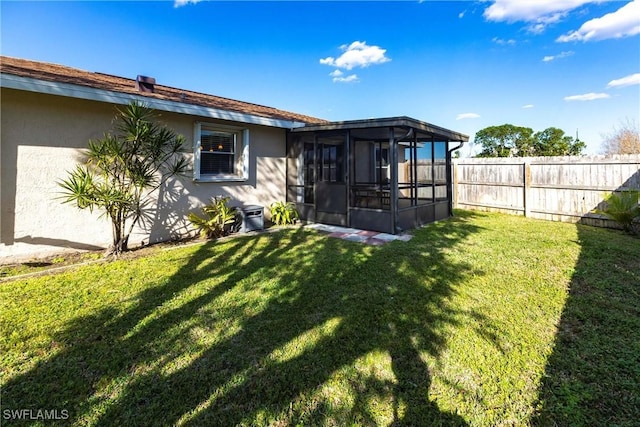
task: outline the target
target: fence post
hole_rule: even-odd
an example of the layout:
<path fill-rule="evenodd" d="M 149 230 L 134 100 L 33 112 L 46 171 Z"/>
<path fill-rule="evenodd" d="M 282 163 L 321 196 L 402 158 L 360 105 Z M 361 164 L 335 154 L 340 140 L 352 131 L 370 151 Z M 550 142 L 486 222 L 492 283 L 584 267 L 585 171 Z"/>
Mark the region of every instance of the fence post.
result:
<path fill-rule="evenodd" d="M 531 185 L 531 167 L 530 163 L 527 159 L 523 164 L 523 200 L 524 216 L 528 218 L 531 214 L 530 205 L 530 198 L 529 200 Z"/>

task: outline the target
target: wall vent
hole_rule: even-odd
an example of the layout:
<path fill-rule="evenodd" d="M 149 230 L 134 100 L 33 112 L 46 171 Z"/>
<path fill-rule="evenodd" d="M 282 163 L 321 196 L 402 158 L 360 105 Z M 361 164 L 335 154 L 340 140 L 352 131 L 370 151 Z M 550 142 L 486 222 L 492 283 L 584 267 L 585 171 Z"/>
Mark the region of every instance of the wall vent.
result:
<path fill-rule="evenodd" d="M 155 78 L 139 75 L 138 75 L 136 79 L 136 83 L 135 84 L 136 88 L 139 92 L 150 93 L 154 93 Z"/>

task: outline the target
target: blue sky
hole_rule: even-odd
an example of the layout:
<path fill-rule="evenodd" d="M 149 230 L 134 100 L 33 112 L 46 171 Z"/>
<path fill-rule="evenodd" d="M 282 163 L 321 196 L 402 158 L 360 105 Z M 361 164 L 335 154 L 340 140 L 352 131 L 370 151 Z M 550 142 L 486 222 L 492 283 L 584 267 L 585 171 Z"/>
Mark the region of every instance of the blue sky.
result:
<path fill-rule="evenodd" d="M 345 2 L 341 1 L 225 2 L 203 1 L 113 2 L 1 2 L 1 54 L 56 63 L 131 78 L 139 74 L 155 77 L 158 83 L 276 107 L 331 120 L 344 120 L 405 115 L 471 135 L 487 126 L 509 123 L 541 130 L 554 125 L 574 137 L 576 132 L 588 145 L 587 154 L 598 154 L 603 135 L 609 133 L 625 119 L 640 121 L 640 0 L 624 1 L 558 0 L 494 0 L 490 1 L 445 1 Z M 471 144 L 462 150 L 463 157 L 474 152 Z"/>

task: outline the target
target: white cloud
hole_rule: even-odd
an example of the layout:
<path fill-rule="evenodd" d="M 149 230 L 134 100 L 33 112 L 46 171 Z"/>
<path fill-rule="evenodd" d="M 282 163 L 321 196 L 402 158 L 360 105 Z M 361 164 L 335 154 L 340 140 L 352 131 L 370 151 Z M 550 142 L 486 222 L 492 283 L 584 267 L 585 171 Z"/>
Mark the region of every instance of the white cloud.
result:
<path fill-rule="evenodd" d="M 607 88 L 618 87 L 622 87 L 640 84 L 640 73 L 636 73 L 631 75 L 623 77 L 624 78 L 616 79 L 611 81 L 607 84 Z"/>
<path fill-rule="evenodd" d="M 593 93 L 589 93 L 578 95 L 568 96 L 563 99 L 566 101 L 590 101 L 599 99 L 603 99 L 610 98 L 610 95 L 605 93 L 595 93 L 591 92 Z"/>
<path fill-rule="evenodd" d="M 506 40 L 498 38 L 499 37 L 495 37 L 491 40 L 495 43 L 501 45 L 515 45 L 516 41 L 514 39 L 510 39 Z"/>
<path fill-rule="evenodd" d="M 635 0 L 626 4 L 615 12 L 610 13 L 598 18 L 593 19 L 586 22 L 577 30 L 559 37 L 556 41 L 560 42 L 581 41 L 591 41 L 620 38 L 632 36 L 640 34 L 640 0 Z"/>
<path fill-rule="evenodd" d="M 484 12 L 485 19 L 489 21 L 500 22 L 526 22 L 530 24 L 528 30 L 533 33 L 540 33 L 544 31 L 548 25 L 556 23 L 560 21 L 566 16 L 568 12 L 581 6 L 597 0 L 495 0 Z"/>
<path fill-rule="evenodd" d="M 534 105 L 532 104 L 526 104 L 528 105 L 523 105 L 522 108 L 525 109 L 529 109 L 534 108 Z"/>
<path fill-rule="evenodd" d="M 480 118 L 480 115 L 476 113 L 462 113 L 457 115 L 456 120 L 471 119 Z"/>
<path fill-rule="evenodd" d="M 356 41 L 348 45 L 344 45 L 339 48 L 344 52 L 338 58 L 328 57 L 319 60 L 321 64 L 332 66 L 349 70 L 358 67 L 364 68 L 376 64 L 381 64 L 392 60 L 386 56 L 386 49 L 383 49 L 378 46 L 369 46 L 364 42 Z"/>
<path fill-rule="evenodd" d="M 344 73 L 341 70 L 337 69 L 328 74 L 330 75 L 329 76 L 333 77 L 333 82 L 336 83 L 354 83 L 359 82 L 359 80 L 356 74 L 352 74 L 348 76 L 344 77 L 343 78 Z"/>
<path fill-rule="evenodd" d="M 492 5 L 487 8 L 484 13 L 484 17 L 490 21 L 503 21 L 514 22 L 518 21 L 531 22 L 556 22 L 569 11 L 583 5 L 595 1 L 593 0 L 495 0 Z"/>
<path fill-rule="evenodd" d="M 174 0 L 174 7 L 176 8 L 184 6 L 190 4 L 195 4 L 200 2 L 203 0 Z"/>
<path fill-rule="evenodd" d="M 530 33 L 535 34 L 540 34 L 544 32 L 548 24 L 549 23 L 536 23 L 528 26 L 527 29 Z"/>
<path fill-rule="evenodd" d="M 344 77 L 339 76 L 343 73 L 340 73 L 340 75 L 338 75 L 333 78 L 333 82 L 336 83 L 355 83 L 359 82 L 359 79 L 356 74 L 352 74 L 348 76 Z M 340 70 L 335 70 L 338 71 Z"/>
<path fill-rule="evenodd" d="M 543 62 L 550 62 L 554 60 L 568 57 L 573 55 L 575 53 L 572 51 L 564 51 L 557 55 L 546 56 L 543 58 Z"/>
<path fill-rule="evenodd" d="M 324 65 L 334 65 L 335 61 L 335 58 L 331 57 L 327 57 L 327 58 L 320 59 L 320 61 L 319 62 Z"/>

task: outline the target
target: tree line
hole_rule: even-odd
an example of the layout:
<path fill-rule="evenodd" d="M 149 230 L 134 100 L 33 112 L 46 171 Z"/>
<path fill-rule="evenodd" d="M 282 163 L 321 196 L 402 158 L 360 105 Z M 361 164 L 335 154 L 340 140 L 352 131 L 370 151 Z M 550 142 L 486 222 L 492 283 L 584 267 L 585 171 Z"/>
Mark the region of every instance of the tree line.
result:
<path fill-rule="evenodd" d="M 506 124 L 498 126 L 491 126 L 478 131 L 475 136 L 474 144 L 480 145 L 483 149 L 476 157 L 523 157 L 580 155 L 586 147 L 585 142 L 567 135 L 559 128 L 551 127 L 539 132 L 535 132 L 529 127 L 516 126 L 511 124 Z"/>
<path fill-rule="evenodd" d="M 539 132 L 535 132 L 529 127 L 516 126 L 511 124 L 506 124 L 498 126 L 491 126 L 478 131 L 475 136 L 474 144 L 481 146 L 482 150 L 475 157 L 521 157 L 581 155 L 586 147 L 585 142 L 565 134 L 562 129 L 551 127 Z M 615 154 L 631 154 L 640 153 L 640 130 L 636 121 L 627 119 L 609 133 L 604 135 L 601 150 L 602 154 L 608 155 Z"/>

